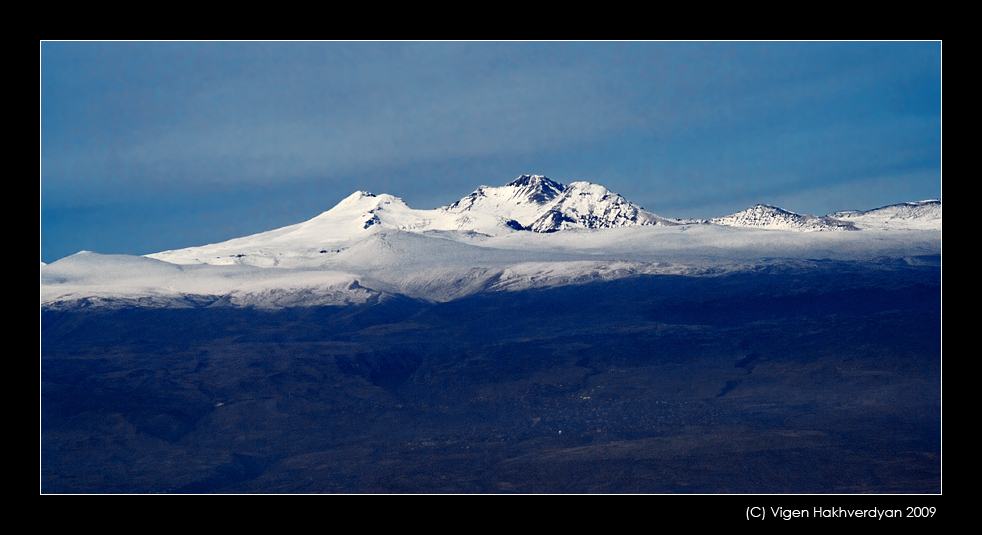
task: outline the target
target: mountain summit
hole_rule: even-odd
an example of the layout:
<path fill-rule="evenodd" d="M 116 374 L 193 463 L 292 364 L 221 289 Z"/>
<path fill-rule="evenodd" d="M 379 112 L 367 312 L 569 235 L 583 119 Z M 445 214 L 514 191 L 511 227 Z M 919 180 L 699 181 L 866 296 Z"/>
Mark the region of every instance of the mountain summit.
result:
<path fill-rule="evenodd" d="M 769 205 L 759 204 L 740 212 L 726 216 L 710 219 L 710 223 L 729 226 L 798 231 L 798 232 L 857 230 L 856 226 L 851 222 L 842 221 L 830 216 L 818 216 L 799 214 Z"/>
<path fill-rule="evenodd" d="M 584 182 L 575 182 L 567 186 L 541 175 L 522 175 L 503 187 L 482 186 L 466 197 L 442 209 L 447 212 L 455 214 L 477 213 L 492 214 L 500 218 L 511 228 L 536 232 L 549 232 L 578 228 L 592 229 L 676 223 L 646 211 L 600 185 Z"/>
<path fill-rule="evenodd" d="M 566 189 L 564 185 L 541 175 L 522 175 L 506 186 L 520 188 L 519 193 L 523 196 L 527 197 L 530 201 L 542 204 L 552 200 Z"/>
<path fill-rule="evenodd" d="M 921 229 L 929 230 L 941 228 L 942 220 L 941 199 L 932 199 L 915 202 L 909 202 L 891 205 L 872 210 L 860 211 L 843 211 L 830 214 L 829 217 L 854 224 L 866 228 L 877 228 L 886 230 Z"/>

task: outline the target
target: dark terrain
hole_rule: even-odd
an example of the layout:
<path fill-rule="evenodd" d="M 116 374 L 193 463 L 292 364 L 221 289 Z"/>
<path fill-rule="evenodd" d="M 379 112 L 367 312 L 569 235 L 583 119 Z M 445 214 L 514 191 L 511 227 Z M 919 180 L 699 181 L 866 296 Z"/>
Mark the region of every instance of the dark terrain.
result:
<path fill-rule="evenodd" d="M 935 493 L 941 492 L 941 271 L 936 258 L 926 265 L 818 263 L 807 269 L 778 269 L 709 278 L 649 276 L 561 289 L 485 295 L 434 305 L 400 297 L 367 307 L 293 309 L 275 312 L 224 308 L 41 311 L 41 492 L 52 493 Z"/>

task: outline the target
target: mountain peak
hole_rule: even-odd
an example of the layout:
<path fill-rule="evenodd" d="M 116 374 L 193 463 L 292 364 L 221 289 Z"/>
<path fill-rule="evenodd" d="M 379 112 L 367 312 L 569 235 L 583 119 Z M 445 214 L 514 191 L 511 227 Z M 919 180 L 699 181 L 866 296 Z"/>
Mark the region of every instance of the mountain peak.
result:
<path fill-rule="evenodd" d="M 482 186 L 466 197 L 446 207 L 445 210 L 451 213 L 460 214 L 466 212 L 481 212 L 491 214 L 501 218 L 503 222 L 516 221 L 523 226 L 534 220 L 545 206 L 561 195 L 567 187 L 542 175 L 522 175 L 504 186 L 498 187 Z"/>
<path fill-rule="evenodd" d="M 583 181 L 575 182 L 567 186 L 541 175 L 524 174 L 504 186 L 498 187 L 482 186 L 469 196 L 443 209 L 454 214 L 477 213 L 492 214 L 508 227 L 539 232 L 552 232 L 563 229 L 582 228 L 603 228 L 674 223 L 647 212 L 615 193 L 600 185 Z"/>
<path fill-rule="evenodd" d="M 547 185 L 561 189 L 563 188 L 563 185 L 550 179 L 543 175 L 537 175 L 523 174 L 508 184 L 506 185 L 518 187 Z"/>
<path fill-rule="evenodd" d="M 922 201 L 894 204 L 871 210 L 859 211 L 853 210 L 836 212 L 829 215 L 838 219 L 851 222 L 861 228 L 868 229 L 940 229 L 942 221 L 941 199 L 931 199 Z"/>
<path fill-rule="evenodd" d="M 522 175 L 504 187 L 516 189 L 513 195 L 520 202 L 530 202 L 541 205 L 554 199 L 566 189 L 567 187 L 542 175 Z"/>
<path fill-rule="evenodd" d="M 711 223 L 727 226 L 758 228 L 780 230 L 789 230 L 806 232 L 817 231 L 828 231 L 857 230 L 852 223 L 839 220 L 828 216 L 818 217 L 806 214 L 800 214 L 767 204 L 757 204 L 745 210 L 726 216 L 709 219 Z"/>
<path fill-rule="evenodd" d="M 359 190 L 354 192 L 350 195 L 341 201 L 341 203 L 348 201 L 356 201 L 360 200 L 364 198 L 373 198 L 377 195 L 367 191 Z"/>
<path fill-rule="evenodd" d="M 583 181 L 579 181 L 566 186 L 560 195 L 550 204 L 549 209 L 526 227 L 536 232 L 552 232 L 560 230 L 576 228 L 608 228 L 624 226 L 664 225 L 673 223 L 646 211 L 601 185 Z"/>

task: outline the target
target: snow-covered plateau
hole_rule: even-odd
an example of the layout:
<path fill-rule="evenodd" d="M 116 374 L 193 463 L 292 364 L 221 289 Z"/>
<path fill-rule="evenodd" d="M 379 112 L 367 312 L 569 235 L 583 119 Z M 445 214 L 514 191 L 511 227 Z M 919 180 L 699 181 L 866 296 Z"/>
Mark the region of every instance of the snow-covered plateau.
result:
<path fill-rule="evenodd" d="M 838 212 L 817 218 L 761 204 L 732 215 L 704 220 L 671 219 L 652 214 L 599 185 L 583 182 L 564 185 L 539 175 L 524 175 L 502 187 L 483 187 L 451 205 L 431 210 L 416 210 L 392 195 L 355 192 L 330 210 L 302 223 L 220 243 L 140 256 L 81 253 L 41 266 L 41 307 L 111 306 L 192 307 L 229 305 L 265 308 L 365 304 L 400 295 L 439 303 L 486 291 L 512 291 L 594 282 L 648 274 L 707 276 L 779 266 L 807 269 L 810 264 L 831 260 L 889 263 L 941 262 L 941 201 L 937 200 L 900 204 L 867 211 Z"/>

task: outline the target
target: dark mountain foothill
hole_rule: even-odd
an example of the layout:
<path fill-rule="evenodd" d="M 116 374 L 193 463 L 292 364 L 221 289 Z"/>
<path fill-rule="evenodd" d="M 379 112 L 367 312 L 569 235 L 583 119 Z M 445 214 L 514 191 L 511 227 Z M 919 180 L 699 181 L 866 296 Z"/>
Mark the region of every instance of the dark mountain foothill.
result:
<path fill-rule="evenodd" d="M 865 494 L 939 493 L 941 489 L 941 267 L 928 259 L 922 262 L 818 262 L 800 269 L 790 267 L 713 276 L 644 275 L 603 282 L 510 292 L 484 292 L 440 304 L 394 295 L 361 305 L 256 309 L 200 299 L 182 308 L 41 308 L 41 489 L 43 493 L 642 493 L 675 494 L 812 493 Z"/>

